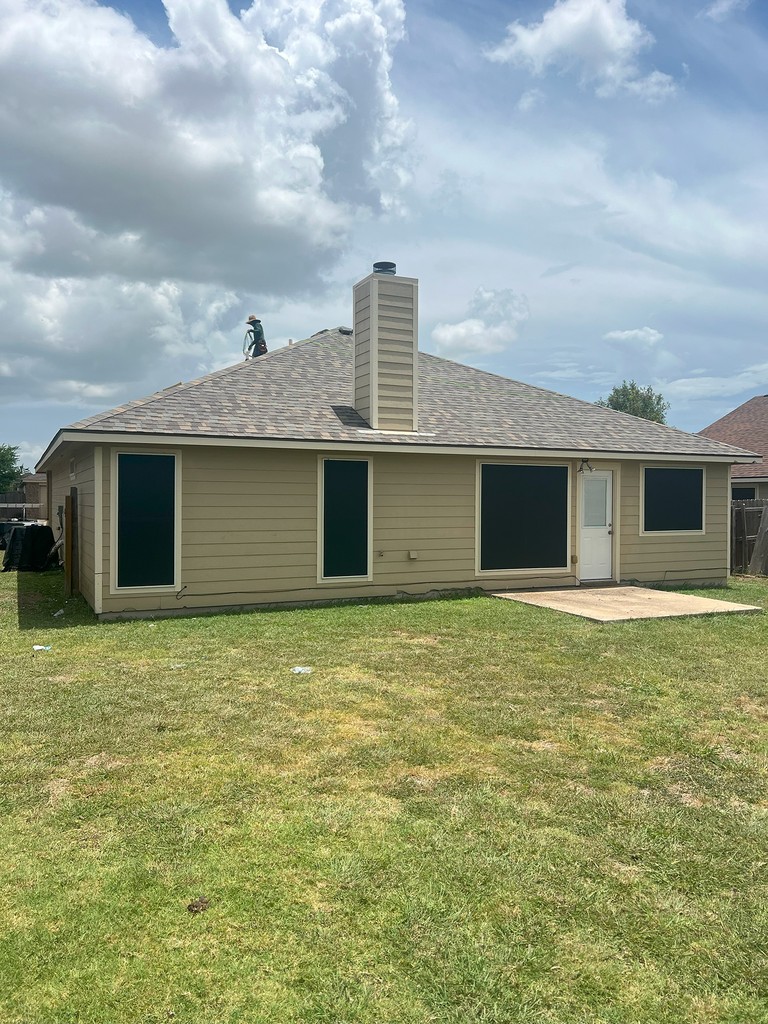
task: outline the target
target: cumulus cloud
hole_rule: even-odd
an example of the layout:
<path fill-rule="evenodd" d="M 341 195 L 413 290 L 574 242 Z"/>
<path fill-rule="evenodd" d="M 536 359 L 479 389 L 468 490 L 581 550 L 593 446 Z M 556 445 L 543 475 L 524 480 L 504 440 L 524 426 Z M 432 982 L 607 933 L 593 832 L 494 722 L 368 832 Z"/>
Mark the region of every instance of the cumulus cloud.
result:
<path fill-rule="evenodd" d="M 662 101 L 675 91 L 675 81 L 668 75 L 656 70 L 644 76 L 639 69 L 638 60 L 640 53 L 654 42 L 653 36 L 641 23 L 628 16 L 625 0 L 558 0 L 544 15 L 540 22 L 525 25 L 516 20 L 507 26 L 507 36 L 499 45 L 487 51 L 486 56 L 492 61 L 515 64 L 527 68 L 535 75 L 542 75 L 552 67 L 564 72 L 578 70 L 583 83 L 594 83 L 597 95 L 605 97 L 625 91 L 651 102 Z"/>
<path fill-rule="evenodd" d="M 745 10 L 750 6 L 751 0 L 715 0 L 699 13 L 705 17 L 717 22 L 721 22 L 726 20 L 734 14 Z"/>
<path fill-rule="evenodd" d="M 478 288 L 467 310 L 467 318 L 457 323 L 439 323 L 433 330 L 431 336 L 438 354 L 454 358 L 461 358 L 502 352 L 516 340 L 522 324 L 529 318 L 529 308 L 527 298 L 509 289 L 497 290 Z"/>
<path fill-rule="evenodd" d="M 401 119 L 390 79 L 393 48 L 403 35 L 404 9 L 401 0 L 321 0 L 311 3 L 259 0 L 236 16 L 224 0 L 164 0 L 174 45 L 161 46 L 136 28 L 129 16 L 86 0 L 0 0 L 0 304 L 4 309 L 1 382 L 16 395 L 45 396 L 50 388 L 61 398 L 104 404 L 120 382 L 144 380 L 149 365 L 207 366 L 219 332 L 234 325 L 255 296 L 304 296 L 320 288 L 326 271 L 342 256 L 355 223 L 395 207 L 408 171 L 409 126 Z"/>
<path fill-rule="evenodd" d="M 653 346 L 663 339 L 664 335 L 657 330 L 647 326 L 638 329 L 622 330 L 617 330 L 611 331 L 602 336 L 605 341 L 631 342 L 636 342 L 643 345 Z"/>

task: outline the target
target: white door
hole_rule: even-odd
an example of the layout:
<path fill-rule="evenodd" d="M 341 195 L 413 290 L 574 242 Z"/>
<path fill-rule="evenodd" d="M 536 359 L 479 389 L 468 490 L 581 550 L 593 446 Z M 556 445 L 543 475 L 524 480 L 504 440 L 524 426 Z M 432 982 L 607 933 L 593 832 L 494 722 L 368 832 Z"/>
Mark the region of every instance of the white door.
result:
<path fill-rule="evenodd" d="M 609 471 L 586 471 L 582 477 L 580 520 L 580 577 L 582 581 L 595 580 L 607 580 L 612 578 L 612 549 L 613 533 L 612 518 L 613 512 L 612 489 L 613 473 Z"/>

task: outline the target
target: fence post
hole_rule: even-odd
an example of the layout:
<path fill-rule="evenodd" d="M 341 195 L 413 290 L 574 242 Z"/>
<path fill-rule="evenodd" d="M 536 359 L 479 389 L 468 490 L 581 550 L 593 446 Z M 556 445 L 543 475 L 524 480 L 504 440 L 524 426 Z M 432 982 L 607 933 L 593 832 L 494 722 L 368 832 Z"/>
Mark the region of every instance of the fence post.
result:
<path fill-rule="evenodd" d="M 768 567 L 768 505 L 764 505 L 754 549 L 748 570 L 750 575 L 764 575 Z"/>

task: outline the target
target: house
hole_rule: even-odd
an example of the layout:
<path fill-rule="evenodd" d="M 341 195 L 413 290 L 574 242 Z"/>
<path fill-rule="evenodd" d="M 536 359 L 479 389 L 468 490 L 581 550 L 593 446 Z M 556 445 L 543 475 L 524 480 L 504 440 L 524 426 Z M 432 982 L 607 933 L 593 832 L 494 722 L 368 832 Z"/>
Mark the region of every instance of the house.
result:
<path fill-rule="evenodd" d="M 722 584 L 728 579 L 730 464 L 750 463 L 754 457 L 739 448 L 636 418 L 418 351 L 418 281 L 395 274 L 393 265 L 378 266 L 353 288 L 354 327 L 322 331 L 306 340 L 72 424 L 58 432 L 38 464 L 48 475 L 53 513 L 76 487 L 79 588 L 99 616 L 134 615 L 477 588 L 488 590 L 560 586 L 603 580 L 667 584 Z"/>
<path fill-rule="evenodd" d="M 756 452 L 762 456 L 762 460 L 751 464 L 737 464 L 732 469 L 732 496 L 733 500 L 742 499 L 768 498 L 768 395 L 754 397 L 702 430 L 702 436 Z"/>

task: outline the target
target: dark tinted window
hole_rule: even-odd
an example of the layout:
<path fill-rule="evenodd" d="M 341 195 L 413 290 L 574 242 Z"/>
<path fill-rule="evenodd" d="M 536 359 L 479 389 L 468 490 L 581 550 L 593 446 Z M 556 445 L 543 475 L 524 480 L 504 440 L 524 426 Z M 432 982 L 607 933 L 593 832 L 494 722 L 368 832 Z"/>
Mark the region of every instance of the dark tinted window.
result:
<path fill-rule="evenodd" d="M 117 537 L 117 582 L 119 587 L 131 587 L 173 585 L 175 581 L 175 457 L 171 455 L 152 455 L 120 453 L 118 458 Z"/>
<path fill-rule="evenodd" d="M 756 487 L 738 487 L 734 486 L 732 489 L 732 500 L 753 500 L 756 496 Z"/>
<path fill-rule="evenodd" d="M 703 527 L 703 468 L 691 468 L 671 467 L 667 468 L 646 468 L 644 487 L 644 531 L 649 532 L 700 531 Z"/>
<path fill-rule="evenodd" d="M 567 565 L 568 469 L 560 466 L 482 465 L 481 470 L 481 522 L 480 569 L 560 568 Z"/>
<path fill-rule="evenodd" d="M 324 479 L 323 494 L 323 577 L 343 577 L 366 576 L 369 570 L 368 565 L 368 463 L 364 461 L 346 460 L 325 460 L 323 464 Z"/>

